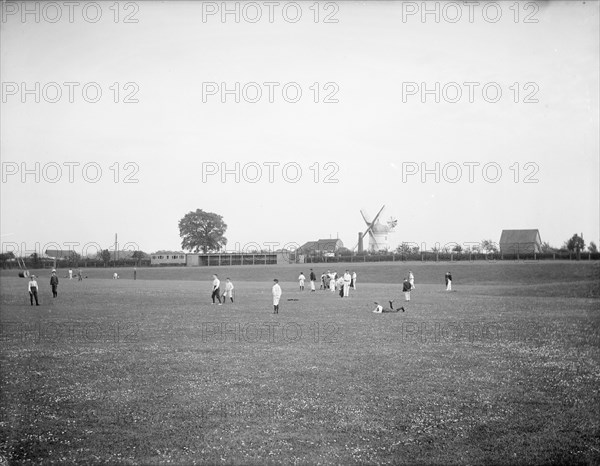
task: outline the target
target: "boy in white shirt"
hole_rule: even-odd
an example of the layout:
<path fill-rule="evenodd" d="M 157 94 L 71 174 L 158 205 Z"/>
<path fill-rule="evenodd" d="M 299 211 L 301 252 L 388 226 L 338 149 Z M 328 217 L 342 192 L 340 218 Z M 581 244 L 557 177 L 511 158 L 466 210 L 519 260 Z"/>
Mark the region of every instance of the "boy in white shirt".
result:
<path fill-rule="evenodd" d="M 226 296 L 229 297 L 232 303 L 234 302 L 233 294 L 234 286 L 229 277 L 226 280 L 225 290 L 222 296 L 224 304 L 226 301 Z"/>
<path fill-rule="evenodd" d="M 346 270 L 343 276 L 343 297 L 347 297 L 349 296 L 349 292 L 350 286 L 352 279 L 350 272 Z"/>
<path fill-rule="evenodd" d="M 274 310 L 274 314 L 278 314 L 279 308 L 279 303 L 282 293 L 282 291 L 277 279 L 272 280 L 275 282 L 272 288 L 273 302 Z"/>
<path fill-rule="evenodd" d="M 300 291 L 304 291 L 305 281 L 306 278 L 302 272 L 301 273 L 298 278 L 299 282 Z"/>
<path fill-rule="evenodd" d="M 213 281 L 212 285 L 213 285 L 211 298 L 212 296 L 212 303 L 214 306 L 215 302 L 215 298 L 219 301 L 219 305 L 222 305 L 220 294 L 220 280 L 219 280 L 217 275 L 215 273 L 213 276 Z"/>
<path fill-rule="evenodd" d="M 39 306 L 38 297 L 38 286 L 35 275 L 31 275 L 30 277 L 30 281 L 28 283 L 28 289 L 30 297 L 31 306 L 33 306 L 33 302 L 35 298 L 36 306 Z"/>

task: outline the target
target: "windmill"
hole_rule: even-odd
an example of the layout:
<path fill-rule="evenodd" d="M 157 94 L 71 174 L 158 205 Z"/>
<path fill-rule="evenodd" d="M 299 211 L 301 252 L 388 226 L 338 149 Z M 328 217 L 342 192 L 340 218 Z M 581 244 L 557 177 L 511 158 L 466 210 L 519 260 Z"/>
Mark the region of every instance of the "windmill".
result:
<path fill-rule="evenodd" d="M 357 247 L 359 253 L 363 251 L 363 239 L 368 233 L 369 237 L 369 251 L 377 251 L 387 249 L 389 248 L 388 240 L 388 236 L 397 225 L 397 220 L 391 216 L 385 225 L 378 220 L 385 207 L 385 205 L 383 205 L 371 222 L 368 218 L 369 216 L 362 209 L 360 212 L 364 220 L 367 225 L 367 229 L 363 232 L 358 232 L 358 243 L 353 249 Z"/>

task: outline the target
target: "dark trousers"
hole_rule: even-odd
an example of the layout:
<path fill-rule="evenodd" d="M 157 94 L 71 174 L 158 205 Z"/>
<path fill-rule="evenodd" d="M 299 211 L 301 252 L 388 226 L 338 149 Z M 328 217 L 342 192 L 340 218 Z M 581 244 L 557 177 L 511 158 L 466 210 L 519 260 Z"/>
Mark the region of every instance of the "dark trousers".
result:
<path fill-rule="evenodd" d="M 57 296 L 57 285 L 52 285 L 52 289 L 53 297 L 56 298 Z"/>
<path fill-rule="evenodd" d="M 212 295 L 212 299 L 213 305 L 215 302 L 215 298 L 217 298 L 219 302 L 220 303 L 221 303 L 220 290 L 218 287 L 217 289 L 213 290 Z"/>
<path fill-rule="evenodd" d="M 39 305 L 38 299 L 37 288 L 32 288 L 29 293 L 30 293 L 30 300 L 32 307 L 33 305 L 34 297 L 36 305 Z"/>

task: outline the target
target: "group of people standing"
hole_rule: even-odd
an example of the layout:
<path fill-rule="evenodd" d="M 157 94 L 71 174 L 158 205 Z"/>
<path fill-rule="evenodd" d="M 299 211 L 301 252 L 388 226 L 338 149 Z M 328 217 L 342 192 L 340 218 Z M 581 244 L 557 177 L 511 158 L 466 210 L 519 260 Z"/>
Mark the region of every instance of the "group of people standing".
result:
<path fill-rule="evenodd" d="M 341 276 L 338 276 L 337 272 L 329 270 L 321 275 L 321 290 L 329 290 L 333 292 L 338 289 L 340 297 L 349 297 L 349 288 L 356 289 L 357 274 L 348 270 Z M 221 283 L 217 275 L 214 273 L 212 285 L 212 304 L 217 304 L 222 305 L 228 296 L 232 304 L 234 301 L 234 286 L 230 278 L 226 278 L 225 291 L 221 294 Z M 402 290 L 404 294 L 406 303 L 411 301 L 411 291 L 415 289 L 415 277 L 412 271 L 409 271 L 407 276 L 403 279 L 403 286 Z M 282 290 L 278 279 L 274 279 L 272 288 L 273 306 L 273 313 L 278 315 L 279 309 L 279 304 L 282 294 Z M 376 301 L 375 313 L 397 312 L 405 312 L 405 307 L 393 308 L 393 300 L 391 300 L 388 307 L 385 308 Z M 309 278 L 310 282 L 311 292 L 316 292 L 316 275 L 313 269 L 310 269 Z M 306 277 L 302 271 L 298 277 L 299 287 L 300 291 L 305 291 L 305 285 Z M 448 271 L 445 275 L 446 287 L 446 291 L 451 291 L 452 276 Z"/>
<path fill-rule="evenodd" d="M 328 290 L 332 292 L 339 291 L 340 297 L 348 297 L 350 288 L 356 289 L 357 274 L 354 270 L 351 274 L 347 269 L 343 275 L 339 276 L 337 272 L 328 270 L 329 271 L 321 273 L 320 282 L 320 290 Z M 316 276 L 312 268 L 310 271 L 311 291 L 315 291 Z M 298 278 L 301 292 L 304 290 L 304 283 L 305 277 L 302 272 Z"/>

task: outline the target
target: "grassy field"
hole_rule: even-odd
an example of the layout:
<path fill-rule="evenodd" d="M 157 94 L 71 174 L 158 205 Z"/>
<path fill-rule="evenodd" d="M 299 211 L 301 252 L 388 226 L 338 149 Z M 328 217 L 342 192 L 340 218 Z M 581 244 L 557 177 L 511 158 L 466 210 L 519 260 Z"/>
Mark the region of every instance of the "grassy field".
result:
<path fill-rule="evenodd" d="M 18 278 L 15 271 L 2 271 L 0 286 L 1 355 L 0 464 L 463 464 L 600 464 L 600 269 L 597 262 L 552 262 L 331 264 L 340 273 L 347 267 L 358 272 L 358 289 L 345 299 L 327 291 L 299 292 L 295 279 L 302 270 L 308 276 L 307 266 L 138 269 L 138 280 L 132 281 L 132 270 L 119 270 L 121 280 L 111 280 L 112 269 L 89 269 L 83 282 L 61 278 L 58 299 L 51 298 L 48 271 L 38 271 L 42 305 L 30 307 L 25 278 Z M 402 300 L 400 283 L 410 267 L 418 285 L 404 314 L 372 314 L 373 301 Z M 214 307 L 210 303 L 211 273 L 234 279 L 237 303 Z M 279 315 L 272 315 L 271 279 L 279 278 L 284 292 Z M 444 292 L 443 275 L 452 271 L 454 292 Z M 318 275 L 328 267 L 315 265 Z"/>

